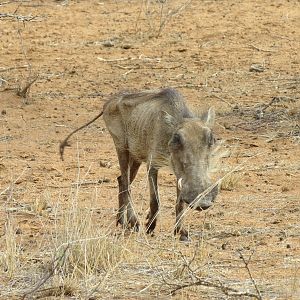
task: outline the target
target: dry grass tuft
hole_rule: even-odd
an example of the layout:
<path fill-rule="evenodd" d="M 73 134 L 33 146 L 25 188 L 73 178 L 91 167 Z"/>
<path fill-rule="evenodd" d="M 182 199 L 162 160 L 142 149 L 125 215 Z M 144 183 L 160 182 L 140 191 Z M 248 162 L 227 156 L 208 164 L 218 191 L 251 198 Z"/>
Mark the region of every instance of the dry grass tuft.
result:
<path fill-rule="evenodd" d="M 20 249 L 18 246 L 16 239 L 16 229 L 13 223 L 13 220 L 10 214 L 7 214 L 7 219 L 5 223 L 5 245 L 4 249 L 2 253 L 0 253 L 0 261 L 1 269 L 7 274 L 9 278 L 13 278 L 15 276 L 19 266 Z"/>
<path fill-rule="evenodd" d="M 239 187 L 241 178 L 241 175 L 242 174 L 234 172 L 236 173 L 231 173 L 224 177 L 221 182 L 221 190 L 232 191 Z"/>
<path fill-rule="evenodd" d="M 99 286 L 104 283 L 106 276 L 115 270 L 121 262 L 125 261 L 127 251 L 125 247 L 124 236 L 114 234 L 110 231 L 110 227 L 106 228 L 95 225 L 96 215 L 95 217 L 93 211 L 87 208 L 80 208 L 77 197 L 80 191 L 76 191 L 74 200 L 72 199 L 70 207 L 63 213 L 61 219 L 56 225 L 53 235 L 56 238 L 53 240 L 54 248 L 52 255 L 54 261 L 59 261 L 56 267 L 51 285 L 60 291 L 62 295 L 78 295 L 81 297 L 93 296 L 91 295 L 98 290 Z"/>
<path fill-rule="evenodd" d="M 157 38 L 161 36 L 163 31 L 172 18 L 180 14 L 188 7 L 192 0 L 178 1 L 158 1 L 142 0 L 141 3 L 141 8 L 139 13 L 136 24 L 136 31 L 142 34 L 145 29 L 148 31 L 147 33 L 149 37 L 155 37 Z"/>

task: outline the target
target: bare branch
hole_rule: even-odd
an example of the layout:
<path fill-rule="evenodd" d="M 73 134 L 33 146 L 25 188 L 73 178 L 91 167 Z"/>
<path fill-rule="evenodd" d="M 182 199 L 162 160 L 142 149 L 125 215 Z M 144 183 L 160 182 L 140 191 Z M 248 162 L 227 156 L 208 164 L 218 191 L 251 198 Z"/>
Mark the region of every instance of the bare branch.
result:
<path fill-rule="evenodd" d="M 38 78 L 38 76 L 36 76 L 36 77 L 27 83 L 24 88 L 21 89 L 20 87 L 17 91 L 17 95 L 23 98 L 27 98 L 27 95 L 29 91 L 31 86 Z"/>
<path fill-rule="evenodd" d="M 13 70 L 18 69 L 28 68 L 29 67 L 28 65 L 24 65 L 24 66 L 9 67 L 8 68 L 0 67 L 0 72 L 5 72 Z"/>
<path fill-rule="evenodd" d="M 247 261 L 244 256 L 240 250 L 238 250 L 239 255 L 243 262 L 250 278 L 256 290 L 257 294 L 257 299 L 262 300 L 261 292 L 260 291 L 255 281 L 249 268 L 249 264 L 253 254 L 254 254 L 254 250 L 251 254 L 248 259 Z"/>
<path fill-rule="evenodd" d="M 276 50 L 264 49 L 257 47 L 251 44 L 248 46 L 258 51 L 265 52 L 278 52 Z"/>
<path fill-rule="evenodd" d="M 17 0 L 13 0 L 11 1 L 2 2 L 1 1 L 0 6 L 2 6 L 14 3 L 18 3 L 21 1 Z"/>
<path fill-rule="evenodd" d="M 194 286 L 201 286 L 210 287 L 214 288 L 219 289 L 226 295 L 228 296 L 243 297 L 250 297 L 255 298 L 260 300 L 263 299 L 258 296 L 258 295 L 248 292 L 243 292 L 239 291 L 220 282 L 216 282 L 210 281 L 206 279 L 198 278 L 199 279 L 195 282 L 189 283 L 181 285 L 177 285 L 177 287 L 171 291 L 172 296 L 173 294 L 174 296 L 176 292 L 185 288 L 186 288 Z"/>
<path fill-rule="evenodd" d="M 53 265 L 50 271 L 35 287 L 31 290 L 25 293 L 22 298 L 23 299 L 39 290 L 41 286 L 43 286 L 54 274 L 61 262 L 65 257 L 66 253 L 69 248 L 69 245 L 67 245 L 63 251 L 63 252 L 60 257 L 55 258 L 51 265 Z"/>
<path fill-rule="evenodd" d="M 0 13 L 0 20 L 3 19 L 15 19 L 19 21 L 24 21 L 22 22 L 37 20 L 35 19 L 41 18 L 41 16 L 37 16 L 27 15 L 29 16 L 14 14 L 16 13 L 10 14 L 12 13 Z"/>

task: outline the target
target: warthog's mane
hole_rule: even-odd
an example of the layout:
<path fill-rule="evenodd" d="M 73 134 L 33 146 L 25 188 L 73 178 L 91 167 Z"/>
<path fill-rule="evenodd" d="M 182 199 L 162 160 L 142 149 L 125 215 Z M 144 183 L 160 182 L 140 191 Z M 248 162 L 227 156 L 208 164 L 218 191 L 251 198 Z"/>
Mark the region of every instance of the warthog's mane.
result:
<path fill-rule="evenodd" d="M 177 91 L 171 88 L 167 88 L 160 90 L 152 90 L 135 93 L 124 92 L 120 94 L 119 103 L 122 103 L 122 110 L 124 125 L 129 146 L 133 144 L 136 146 L 129 150 L 136 157 L 140 157 L 143 152 L 144 154 L 143 160 L 157 167 L 170 166 L 170 154 L 168 148 L 168 143 L 176 129 L 186 118 L 197 118 L 195 113 L 187 107 L 186 103 L 182 95 Z M 127 107 L 130 111 L 130 118 L 126 117 L 126 111 Z M 147 153 L 144 152 L 147 148 Z"/>

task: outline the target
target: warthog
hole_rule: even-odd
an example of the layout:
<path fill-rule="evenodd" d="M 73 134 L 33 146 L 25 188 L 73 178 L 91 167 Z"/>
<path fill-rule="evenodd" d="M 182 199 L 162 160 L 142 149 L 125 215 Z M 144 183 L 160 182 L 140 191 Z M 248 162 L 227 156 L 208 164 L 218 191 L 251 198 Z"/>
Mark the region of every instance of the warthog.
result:
<path fill-rule="evenodd" d="M 203 120 L 195 115 L 187 106 L 181 94 L 174 89 L 167 88 L 159 90 L 145 91 L 137 93 L 121 93 L 111 98 L 103 107 L 103 111 L 92 120 L 74 131 L 60 144 L 60 153 L 63 160 L 63 152 L 68 140 L 72 134 L 92 123 L 102 115 L 106 125 L 113 139 L 117 153 L 120 167 L 121 175 L 117 178 L 119 186 L 119 208 L 116 221 L 123 226 L 128 226 L 138 230 L 139 222 L 132 206 L 130 195 L 130 185 L 134 179 L 142 162 L 148 163 L 148 177 L 150 189 L 150 210 L 147 217 L 146 229 L 149 234 L 155 229 L 160 202 L 158 194 L 157 179 L 159 167 L 170 166 L 173 170 L 177 179 L 176 221 L 174 233 L 180 233 L 182 241 L 188 239 L 188 232 L 183 228 L 182 221 L 185 203 L 198 210 L 205 210 L 212 205 L 218 193 L 218 186 L 212 186 L 208 174 L 211 153 L 215 140 L 212 130 L 215 114 L 212 107 L 206 114 Z"/>

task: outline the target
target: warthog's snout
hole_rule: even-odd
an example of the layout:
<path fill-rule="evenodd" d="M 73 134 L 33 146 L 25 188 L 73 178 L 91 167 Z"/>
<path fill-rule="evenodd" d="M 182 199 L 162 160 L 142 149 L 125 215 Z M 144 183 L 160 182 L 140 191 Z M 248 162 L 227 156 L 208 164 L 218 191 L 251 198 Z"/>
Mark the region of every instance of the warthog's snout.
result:
<path fill-rule="evenodd" d="M 182 184 L 182 179 L 178 179 L 178 188 L 180 191 L 180 198 L 192 208 L 193 208 L 199 211 L 205 210 L 212 206 L 216 197 L 218 194 L 219 190 L 219 186 L 217 185 L 213 185 L 209 186 L 205 189 L 201 188 L 197 188 L 191 189 L 188 184 L 186 186 L 183 182 Z"/>

